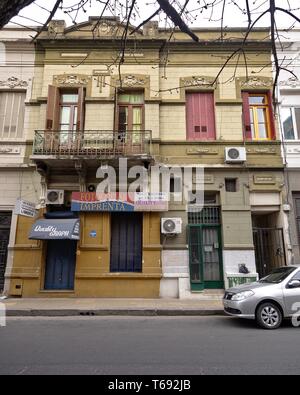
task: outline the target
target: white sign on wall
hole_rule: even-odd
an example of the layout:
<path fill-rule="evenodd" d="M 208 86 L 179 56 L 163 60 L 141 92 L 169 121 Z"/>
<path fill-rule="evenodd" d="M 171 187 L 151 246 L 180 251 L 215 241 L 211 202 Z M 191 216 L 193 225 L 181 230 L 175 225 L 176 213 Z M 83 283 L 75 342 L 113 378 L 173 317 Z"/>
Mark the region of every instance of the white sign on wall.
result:
<path fill-rule="evenodd" d="M 20 199 L 18 199 L 15 206 L 14 214 L 32 218 L 35 218 L 37 215 L 36 204 L 31 202 Z"/>

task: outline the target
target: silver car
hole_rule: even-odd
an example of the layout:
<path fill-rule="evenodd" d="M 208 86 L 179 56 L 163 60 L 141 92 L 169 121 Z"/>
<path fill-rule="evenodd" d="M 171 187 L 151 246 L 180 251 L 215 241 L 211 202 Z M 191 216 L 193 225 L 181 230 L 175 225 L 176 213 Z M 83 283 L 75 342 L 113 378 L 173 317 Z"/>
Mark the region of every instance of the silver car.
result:
<path fill-rule="evenodd" d="M 243 285 L 238 287 L 228 289 L 224 296 L 223 302 L 225 312 L 230 315 L 242 318 L 256 320 L 260 327 L 267 329 L 276 329 L 280 327 L 284 318 L 292 318 L 296 312 L 299 316 L 300 306 L 300 267 L 291 266 L 275 269 L 271 274 L 257 282 Z"/>

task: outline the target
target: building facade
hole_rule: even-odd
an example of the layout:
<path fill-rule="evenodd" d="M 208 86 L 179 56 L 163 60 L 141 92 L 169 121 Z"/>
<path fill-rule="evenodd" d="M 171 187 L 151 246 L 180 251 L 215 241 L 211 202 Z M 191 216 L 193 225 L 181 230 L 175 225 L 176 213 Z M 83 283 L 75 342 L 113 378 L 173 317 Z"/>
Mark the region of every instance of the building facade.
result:
<path fill-rule="evenodd" d="M 31 98 L 34 73 L 35 51 L 31 36 L 35 33 L 29 29 L 4 28 L 0 32 L 0 292 L 4 291 L 5 272 L 9 274 L 12 268 L 14 252 L 12 248 L 16 234 L 17 220 L 13 213 L 17 199 L 27 199 L 38 204 L 39 196 L 40 181 L 36 174 L 34 164 L 30 162 L 29 157 L 32 149 L 27 132 L 31 127 L 30 115 L 25 108 Z M 6 285 L 9 289 L 9 280 Z"/>
<path fill-rule="evenodd" d="M 290 250 L 291 248 L 290 262 L 294 264 L 300 264 L 300 83 L 298 79 L 300 78 L 300 30 L 293 30 L 286 33 L 282 32 L 283 41 L 282 46 L 278 49 L 283 66 L 288 68 L 294 75 L 285 71 L 281 71 L 278 93 L 280 108 L 279 112 L 280 118 L 280 123 L 283 145 L 282 147 L 284 160 L 286 167 L 287 205 L 287 214 L 289 226 Z"/>
<path fill-rule="evenodd" d="M 159 29 L 156 23 L 149 23 L 144 29 L 129 35 L 125 51 L 121 39 L 125 27 L 115 18 L 104 19 L 100 24 L 93 17 L 86 23 L 68 28 L 63 21 L 53 21 L 37 40 L 33 89 L 26 110 L 31 121 L 26 133 L 27 143 L 33 147 L 27 158 L 36 166 L 36 176 L 41 178 L 38 218 L 18 216 L 16 220 L 16 236 L 11 247 L 13 252 L 12 268 L 7 274 L 10 295 L 28 297 L 142 297 L 202 298 L 208 290 L 217 290 L 262 276 L 274 267 L 286 264 L 289 246 L 285 230 L 285 181 L 279 129 L 273 112 L 272 95 L 271 45 L 265 39 L 267 30 L 255 30 L 245 46 L 247 67 L 234 56 L 220 74 L 223 64 L 243 43 L 243 32 L 237 29 L 229 33 L 230 39 L 220 42 L 217 30 L 195 30 L 201 39 L 201 44 L 194 43 L 177 30 L 170 42 L 170 31 Z M 101 200 L 96 193 L 98 183 L 107 169 L 114 168 L 119 186 L 117 192 L 125 192 L 129 182 L 121 177 L 125 158 L 127 167 L 140 166 L 147 175 L 155 164 L 173 171 L 168 180 L 171 198 L 166 209 L 165 201 L 154 201 L 152 195 L 134 202 L 123 195 Z M 187 168 L 192 169 L 192 184 L 189 192 L 193 194 L 200 177 L 203 185 L 204 210 L 188 204 L 185 198 L 176 202 L 175 196 L 182 191 L 183 181 L 180 175 Z M 106 192 L 111 194 L 113 187 L 109 179 Z"/>

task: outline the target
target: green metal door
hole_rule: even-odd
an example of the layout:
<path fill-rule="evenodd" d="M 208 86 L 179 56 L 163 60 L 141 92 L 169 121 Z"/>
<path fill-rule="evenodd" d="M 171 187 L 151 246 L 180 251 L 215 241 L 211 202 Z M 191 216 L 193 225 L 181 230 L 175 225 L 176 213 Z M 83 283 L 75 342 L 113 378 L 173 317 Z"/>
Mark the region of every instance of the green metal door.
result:
<path fill-rule="evenodd" d="M 224 287 L 222 252 L 221 231 L 221 227 L 213 225 L 189 225 L 189 239 L 190 261 L 190 271 L 191 289 L 195 291 L 200 291 L 204 289 L 223 289 Z"/>

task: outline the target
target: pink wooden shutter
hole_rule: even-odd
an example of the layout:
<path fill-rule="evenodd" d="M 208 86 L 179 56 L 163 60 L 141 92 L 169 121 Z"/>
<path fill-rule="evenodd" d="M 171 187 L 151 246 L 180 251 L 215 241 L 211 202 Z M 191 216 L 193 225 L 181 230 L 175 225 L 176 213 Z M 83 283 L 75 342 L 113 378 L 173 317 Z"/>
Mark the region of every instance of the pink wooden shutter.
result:
<path fill-rule="evenodd" d="M 275 117 L 273 107 L 273 98 L 272 91 L 268 91 L 267 95 L 268 97 L 269 116 L 270 118 L 270 130 L 271 134 L 270 138 L 273 140 L 276 140 L 276 132 L 275 121 Z"/>
<path fill-rule="evenodd" d="M 249 100 L 249 93 L 247 92 L 242 92 L 243 106 L 243 122 L 244 136 L 245 140 L 252 140 L 251 121 L 250 111 Z"/>
<path fill-rule="evenodd" d="M 216 138 L 215 120 L 214 97 L 214 93 L 188 93 L 186 106 L 187 110 L 187 139 L 190 141 L 215 140 Z"/>

